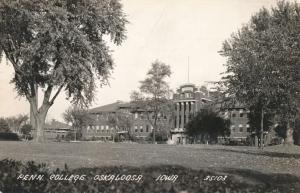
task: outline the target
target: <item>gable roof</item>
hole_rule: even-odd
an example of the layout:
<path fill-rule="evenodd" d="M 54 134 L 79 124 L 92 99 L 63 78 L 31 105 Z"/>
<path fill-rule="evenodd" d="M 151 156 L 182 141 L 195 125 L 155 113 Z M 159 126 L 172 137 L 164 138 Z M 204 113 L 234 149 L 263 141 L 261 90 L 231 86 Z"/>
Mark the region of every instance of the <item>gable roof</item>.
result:
<path fill-rule="evenodd" d="M 116 103 L 113 103 L 105 105 L 90 109 L 88 112 L 93 114 L 97 113 L 108 112 L 116 112 L 118 109 L 123 108 L 131 108 L 130 103 L 114 102 Z"/>

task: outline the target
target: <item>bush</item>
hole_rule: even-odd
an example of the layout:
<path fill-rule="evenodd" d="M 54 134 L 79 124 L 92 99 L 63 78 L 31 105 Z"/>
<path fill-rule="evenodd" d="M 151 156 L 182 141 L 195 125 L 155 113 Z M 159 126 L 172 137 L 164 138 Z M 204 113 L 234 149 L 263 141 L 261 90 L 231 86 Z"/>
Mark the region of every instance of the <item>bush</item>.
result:
<path fill-rule="evenodd" d="M 0 133 L 6 133 L 10 132 L 10 129 L 8 124 L 6 120 L 2 118 L 0 118 Z"/>
<path fill-rule="evenodd" d="M 21 129 L 21 133 L 27 136 L 31 133 L 32 127 L 30 124 L 26 124 L 22 126 Z"/>
<path fill-rule="evenodd" d="M 18 135 L 14 133 L 0 133 L 0 140 L 11 141 L 18 141 L 19 139 Z"/>

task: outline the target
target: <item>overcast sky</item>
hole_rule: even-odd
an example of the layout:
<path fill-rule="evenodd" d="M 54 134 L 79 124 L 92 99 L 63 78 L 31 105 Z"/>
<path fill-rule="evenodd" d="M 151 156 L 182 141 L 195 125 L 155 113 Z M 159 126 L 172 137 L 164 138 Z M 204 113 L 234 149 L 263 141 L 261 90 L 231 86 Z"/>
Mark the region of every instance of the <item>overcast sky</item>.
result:
<path fill-rule="evenodd" d="M 180 85 L 187 82 L 188 57 L 189 57 L 190 75 L 190 82 L 198 85 L 202 85 L 207 81 L 216 81 L 220 79 L 220 74 L 225 70 L 223 66 L 225 59 L 221 57 L 218 53 L 224 40 L 230 37 L 231 33 L 237 31 L 243 24 L 247 23 L 252 15 L 264 6 L 268 8 L 276 5 L 276 0 L 122 0 L 124 7 L 124 11 L 128 16 L 129 23 L 127 26 L 127 38 L 121 46 L 117 47 L 112 47 L 115 66 L 110 82 L 110 86 L 98 89 L 96 101 L 91 107 L 94 107 L 114 102 L 118 100 L 129 101 L 131 91 L 138 88 L 140 80 L 143 80 L 148 69 L 153 61 L 157 59 L 171 66 L 172 74 L 169 82 L 173 91 Z M 21 113 L 25 114 L 29 112 L 29 106 L 25 99 L 18 97 L 13 86 L 9 82 L 13 75 L 13 69 L 5 59 L 1 61 L 0 70 L 0 116 L 9 116 Z M 53 118 L 62 120 L 61 116 L 64 111 L 70 104 L 65 98 L 64 94 L 61 94 L 50 110 L 47 119 L 50 120 Z"/>

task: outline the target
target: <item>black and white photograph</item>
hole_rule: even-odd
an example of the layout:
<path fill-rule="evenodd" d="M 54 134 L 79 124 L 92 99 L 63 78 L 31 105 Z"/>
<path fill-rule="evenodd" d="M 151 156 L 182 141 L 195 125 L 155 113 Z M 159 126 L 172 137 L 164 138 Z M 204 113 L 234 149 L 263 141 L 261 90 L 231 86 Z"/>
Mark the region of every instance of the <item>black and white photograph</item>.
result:
<path fill-rule="evenodd" d="M 300 0 L 0 0 L 0 193 L 300 193 Z"/>

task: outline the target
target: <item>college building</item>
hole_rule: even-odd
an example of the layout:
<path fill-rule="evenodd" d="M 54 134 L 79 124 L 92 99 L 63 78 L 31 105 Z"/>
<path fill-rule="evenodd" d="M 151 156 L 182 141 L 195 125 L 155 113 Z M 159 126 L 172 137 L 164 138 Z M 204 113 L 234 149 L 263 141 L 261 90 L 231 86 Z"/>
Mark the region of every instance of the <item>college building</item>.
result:
<path fill-rule="evenodd" d="M 175 108 L 175 112 L 174 125 L 172 129 L 170 131 L 171 135 L 170 139 L 171 143 L 180 144 L 184 144 L 188 142 L 187 137 L 185 133 L 185 126 L 200 109 L 204 107 L 207 102 L 210 102 L 210 99 L 207 98 L 208 94 L 203 92 L 193 84 L 185 84 L 180 86 L 177 90 L 177 91 L 173 96 L 173 100 Z"/>
<path fill-rule="evenodd" d="M 211 108 L 218 113 L 222 117 L 230 120 L 230 136 L 220 136 L 217 141 L 244 142 L 249 139 L 252 145 L 257 145 L 257 133 L 253 133 L 250 129 L 248 115 L 249 117 L 249 110 L 243 105 L 236 103 L 226 104 L 219 91 L 196 86 L 195 84 L 188 83 L 180 86 L 173 95 L 174 112 L 171 112 L 172 116 L 168 115 L 159 114 L 158 128 L 156 132 L 163 131 L 168 133 L 168 143 L 173 144 L 181 144 L 192 143 L 192 141 L 186 133 L 185 125 L 202 109 L 207 108 Z M 91 120 L 82 131 L 83 140 L 114 140 L 118 137 L 118 140 L 133 139 L 133 138 L 143 140 L 151 138 L 153 130 L 153 128 L 149 120 L 154 119 L 153 115 L 138 107 L 129 102 L 116 101 L 118 102 L 94 108 L 88 111 Z M 265 132 L 265 138 L 268 144 L 275 135 L 272 129 L 271 132 Z M 119 123 L 114 123 L 111 118 L 115 119 Z"/>
<path fill-rule="evenodd" d="M 150 112 L 149 115 L 142 109 L 137 107 L 131 103 L 126 103 L 121 101 L 117 101 L 117 102 L 110 104 L 94 108 L 88 111 L 92 121 L 82 130 L 82 135 L 85 140 L 114 140 L 115 137 L 122 140 L 135 138 L 144 140 L 151 136 L 152 130 L 153 132 L 153 128 L 148 119 L 148 115 L 150 119 L 154 119 L 153 115 Z M 168 120 L 167 116 L 159 114 L 159 118 L 158 125 L 163 124 L 167 124 Z M 113 122 L 112 119 L 116 119 Z"/>
<path fill-rule="evenodd" d="M 211 108 L 215 111 L 219 113 L 220 116 L 226 119 L 229 119 L 231 123 L 230 126 L 230 136 L 224 137 L 219 136 L 221 140 L 241 141 L 245 141 L 250 135 L 248 120 L 248 115 L 249 111 L 243 106 L 238 104 L 230 105 L 223 105 L 223 103 L 218 101 L 223 100 L 219 92 L 212 89 L 201 89 L 204 87 L 198 87 L 194 84 L 188 83 L 189 84 L 184 84 L 179 87 L 173 97 L 174 104 L 175 108 L 175 114 L 174 127 L 170 130 L 171 136 L 171 143 L 178 144 L 184 144 L 192 142 L 186 134 L 186 125 L 192 117 L 196 115 L 201 109 L 207 108 Z"/>

